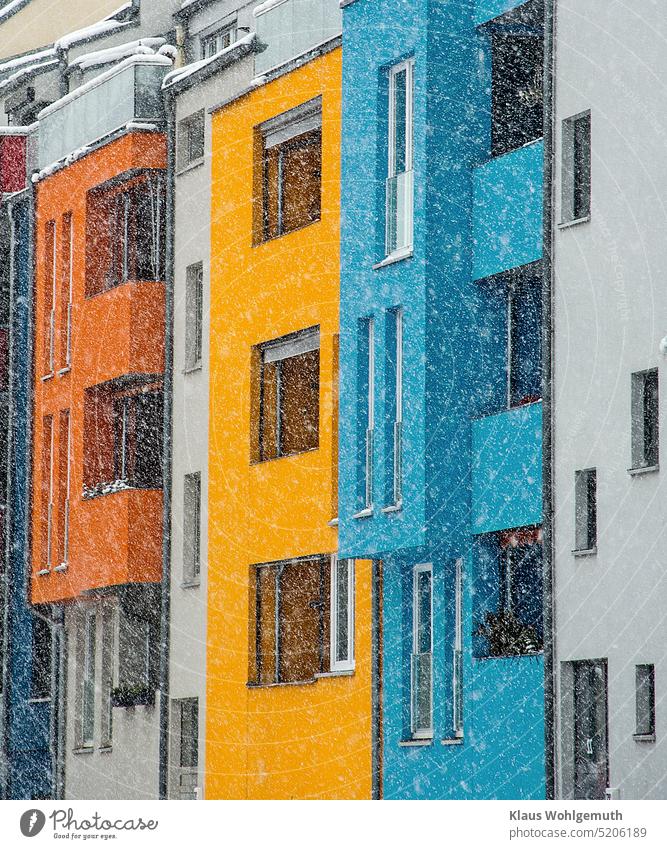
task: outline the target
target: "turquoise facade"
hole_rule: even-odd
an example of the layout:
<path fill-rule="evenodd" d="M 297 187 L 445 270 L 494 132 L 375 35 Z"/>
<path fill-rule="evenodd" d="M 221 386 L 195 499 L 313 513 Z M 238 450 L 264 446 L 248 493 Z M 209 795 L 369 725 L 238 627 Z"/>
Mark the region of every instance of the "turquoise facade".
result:
<path fill-rule="evenodd" d="M 545 798 L 543 664 L 538 644 L 520 656 L 504 657 L 479 632 L 487 614 L 509 605 L 499 578 L 500 567 L 515 551 L 528 554 L 519 566 L 528 576 L 515 603 L 518 615 L 535 617 L 534 640 L 541 639 L 541 571 L 536 560 L 541 538 L 541 406 L 539 402 L 539 304 L 542 219 L 542 145 L 539 139 L 494 159 L 491 154 L 491 37 L 483 22 L 520 4 L 508 2 L 355 0 L 343 10 L 343 86 L 339 498 L 339 555 L 382 560 L 382 653 L 383 793 L 385 798 Z M 414 61 L 413 126 L 413 239 L 410 248 L 386 259 L 385 228 L 390 69 L 407 60 Z M 415 635 L 414 569 L 419 564 L 432 564 L 432 728 L 415 733 L 414 669 Z M 390 331 L 397 308 L 403 315 L 401 498 L 396 504 L 390 484 L 394 471 L 395 341 Z M 368 319 L 374 320 L 372 478 L 367 477 L 366 430 Z M 525 330 L 512 339 L 511 321 L 526 321 Z"/>

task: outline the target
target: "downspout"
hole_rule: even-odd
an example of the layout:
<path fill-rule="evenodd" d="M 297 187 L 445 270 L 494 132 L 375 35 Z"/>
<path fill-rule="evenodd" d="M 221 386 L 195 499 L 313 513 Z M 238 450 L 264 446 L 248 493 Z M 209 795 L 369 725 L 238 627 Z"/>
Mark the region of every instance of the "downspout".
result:
<path fill-rule="evenodd" d="M 544 696 L 545 718 L 545 783 L 547 800 L 556 797 L 556 747 L 555 740 L 556 704 L 556 675 L 554 618 L 554 557 L 553 434 L 553 203 L 553 172 L 554 130 L 553 115 L 554 93 L 554 40 L 555 0 L 544 0 L 544 128 L 543 245 L 542 320 L 543 375 L 542 384 L 543 414 L 543 446 L 542 463 L 543 485 L 543 581 L 544 603 Z"/>
<path fill-rule="evenodd" d="M 164 97 L 167 125 L 166 233 L 165 258 L 165 338 L 163 440 L 163 547 L 161 589 L 160 700 L 159 733 L 159 799 L 168 799 L 169 757 L 169 650 L 171 537 L 172 418 L 173 394 L 173 269 L 175 134 L 174 100 L 166 91 Z"/>
<path fill-rule="evenodd" d="M 371 629 L 371 740 L 372 776 L 371 795 L 372 799 L 382 799 L 383 793 L 383 725 L 382 692 L 383 629 L 382 618 L 383 603 L 382 599 L 383 593 L 382 583 L 383 571 L 383 562 L 378 560 L 373 560 L 372 567 L 371 613 L 372 620 Z"/>

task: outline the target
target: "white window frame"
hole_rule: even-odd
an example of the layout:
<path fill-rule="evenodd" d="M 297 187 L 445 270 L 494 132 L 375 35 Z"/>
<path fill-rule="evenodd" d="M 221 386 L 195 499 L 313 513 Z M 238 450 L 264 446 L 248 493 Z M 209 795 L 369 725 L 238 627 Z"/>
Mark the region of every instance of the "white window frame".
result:
<path fill-rule="evenodd" d="M 453 686 L 452 717 L 454 738 L 463 738 L 464 734 L 463 717 L 463 561 L 460 557 L 455 564 L 454 603 L 454 635 L 452 680 Z"/>
<path fill-rule="evenodd" d="M 114 685 L 115 648 L 117 641 L 116 635 L 117 629 L 117 618 L 115 608 L 107 604 L 101 609 L 102 631 L 101 683 L 102 687 L 101 700 L 101 731 L 100 748 L 111 748 L 113 735 L 113 721 L 112 692 Z"/>
<path fill-rule="evenodd" d="M 51 376 L 54 374 L 55 360 L 55 336 L 56 314 L 57 290 L 58 267 L 57 264 L 57 222 L 54 220 L 48 223 L 52 226 L 53 237 L 51 278 L 52 296 L 52 301 L 49 319 L 49 336 L 48 343 L 49 347 L 48 366 L 47 376 Z"/>
<path fill-rule="evenodd" d="M 53 522 L 54 506 L 53 502 L 54 488 L 54 439 L 55 423 L 53 414 L 46 417 L 50 422 L 49 468 L 48 470 L 49 482 L 47 516 L 47 542 L 46 569 L 50 569 L 52 565 L 53 531 Z"/>
<path fill-rule="evenodd" d="M 561 166 L 561 227 L 590 220 L 591 214 L 592 168 L 592 131 L 591 110 L 586 110 L 562 120 L 561 129 L 561 143 L 562 147 Z M 583 177 L 577 170 L 576 143 L 576 134 L 575 129 L 578 122 L 588 118 L 589 129 L 588 164 L 588 172 L 585 176 L 586 180 L 585 188 L 588 198 L 588 209 L 581 212 L 577 211 L 575 197 L 577 190 L 578 180 Z"/>
<path fill-rule="evenodd" d="M 375 387 L 375 320 L 373 316 L 369 316 L 365 321 L 366 343 L 368 347 L 367 364 L 368 381 L 366 402 L 367 408 L 364 454 L 364 468 L 363 472 L 364 492 L 362 509 L 354 516 L 369 515 L 373 510 L 373 461 L 374 427 Z"/>
<path fill-rule="evenodd" d="M 68 271 L 69 280 L 68 281 L 68 302 L 66 308 L 66 334 L 65 359 L 64 370 L 71 368 L 71 348 L 72 326 L 72 308 L 73 286 L 73 216 L 71 212 L 69 215 L 69 248 Z"/>
<path fill-rule="evenodd" d="M 204 298 L 203 269 L 203 263 L 199 261 L 188 265 L 186 269 L 186 299 L 185 322 L 185 372 L 201 369 L 203 352 L 203 302 Z"/>
<path fill-rule="evenodd" d="M 422 563 L 414 566 L 413 571 L 412 604 L 412 643 L 410 689 L 410 714 L 411 734 L 414 739 L 431 739 L 433 735 L 433 612 L 433 568 L 432 563 Z M 418 651 L 419 647 L 418 642 L 419 636 L 418 631 L 420 622 L 419 615 L 418 596 L 419 576 L 427 572 L 430 577 L 430 641 L 430 671 L 430 714 L 431 722 L 429 728 L 418 728 L 416 724 L 415 709 L 414 710 L 416 693 L 414 685 L 414 670 L 415 658 L 423 654 Z"/>
<path fill-rule="evenodd" d="M 596 548 L 597 538 L 591 540 L 589 536 L 589 528 L 591 512 L 595 514 L 597 525 L 597 471 L 595 467 L 575 471 L 575 542 L 574 551 L 592 551 Z M 590 480 L 595 476 L 595 499 L 590 499 Z"/>
<path fill-rule="evenodd" d="M 353 559 L 339 560 L 336 555 L 331 555 L 330 587 L 330 620 L 331 624 L 330 631 L 330 668 L 331 672 L 350 671 L 355 669 L 354 650 L 354 628 L 355 624 L 354 609 L 355 573 Z M 347 568 L 348 603 L 347 608 L 347 636 L 346 657 L 342 660 L 337 660 L 339 644 L 337 627 L 339 606 L 337 573 L 344 563 Z"/>
<path fill-rule="evenodd" d="M 237 22 L 234 21 L 210 33 L 200 36 L 200 58 L 205 59 L 210 58 L 223 50 L 231 46 L 237 39 Z M 223 39 L 228 35 L 229 37 L 229 43 L 223 46 Z M 211 44 L 215 48 L 211 53 L 210 46 Z"/>
<path fill-rule="evenodd" d="M 388 74 L 388 125 L 387 172 L 385 210 L 385 253 L 388 258 L 411 253 L 413 248 L 414 162 L 414 58 L 410 58 L 390 67 Z M 399 173 L 396 169 L 396 127 L 397 119 L 395 101 L 396 77 L 404 71 L 406 76 L 405 127 L 405 170 Z M 402 176 L 405 183 L 403 201 L 404 233 L 398 234 L 398 223 L 400 219 L 398 212 L 398 200 L 392 201 L 393 196 L 398 197 L 398 191 L 393 187 Z"/>
<path fill-rule="evenodd" d="M 70 497 L 71 475 L 71 411 L 67 410 L 67 428 L 66 463 L 66 496 L 64 506 L 64 524 L 63 555 L 63 559 L 59 566 L 62 571 L 67 568 L 69 557 L 69 536 L 70 514 Z"/>
<path fill-rule="evenodd" d="M 402 306 L 392 310 L 395 323 L 395 404 L 393 430 L 393 439 L 392 502 L 391 506 L 397 509 L 402 506 L 402 452 L 403 442 L 402 435 L 403 393 L 403 342 L 404 312 Z"/>

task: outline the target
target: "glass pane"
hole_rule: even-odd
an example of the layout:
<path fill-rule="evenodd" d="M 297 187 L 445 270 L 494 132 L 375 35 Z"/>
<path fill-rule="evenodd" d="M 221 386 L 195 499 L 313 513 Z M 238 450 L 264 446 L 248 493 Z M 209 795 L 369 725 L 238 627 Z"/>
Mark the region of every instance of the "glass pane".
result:
<path fill-rule="evenodd" d="M 432 726 L 432 656 L 429 652 L 421 654 L 413 654 L 411 659 L 412 663 L 412 733 L 429 732 Z"/>
<path fill-rule="evenodd" d="M 336 564 L 336 661 L 344 661 L 349 659 L 349 649 L 348 645 L 349 639 L 348 619 L 349 597 L 348 565 L 347 561 L 341 561 Z"/>
<path fill-rule="evenodd" d="M 393 112 L 394 116 L 393 137 L 393 171 L 390 176 L 402 173 L 407 169 L 407 117 L 406 113 L 407 103 L 407 70 L 405 69 L 393 75 Z"/>
<path fill-rule="evenodd" d="M 418 654 L 431 652 L 432 641 L 431 624 L 431 573 L 428 571 L 419 571 L 417 575 L 416 601 L 417 607 L 416 650 Z"/>

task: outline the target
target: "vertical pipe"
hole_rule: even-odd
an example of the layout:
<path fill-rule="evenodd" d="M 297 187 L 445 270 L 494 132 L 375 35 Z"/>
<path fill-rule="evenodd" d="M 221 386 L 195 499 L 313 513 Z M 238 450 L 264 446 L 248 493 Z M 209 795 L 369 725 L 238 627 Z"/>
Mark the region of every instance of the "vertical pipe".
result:
<path fill-rule="evenodd" d="M 372 799 L 381 799 L 383 795 L 383 740 L 382 665 L 383 648 L 382 631 L 382 601 L 383 569 L 382 561 L 373 560 L 372 568 L 371 614 L 372 618 L 371 633 L 371 733 L 372 783 L 371 787 Z"/>
<path fill-rule="evenodd" d="M 556 797 L 556 758 L 555 727 L 556 721 L 555 688 L 556 663 L 555 658 L 553 548 L 553 533 L 554 517 L 553 494 L 553 315 L 553 173 L 554 129 L 553 119 L 554 89 L 554 66 L 555 0 L 544 0 L 544 134 L 543 247 L 542 325 L 543 372 L 542 379 L 543 419 L 543 579 L 544 601 L 544 659 L 545 753 L 545 779 L 547 800 Z"/>
<path fill-rule="evenodd" d="M 163 547 L 161 583 L 160 658 L 159 681 L 160 694 L 158 799 L 168 799 L 169 747 L 169 650 L 171 534 L 172 418 L 173 390 L 173 352 L 174 274 L 173 270 L 175 141 L 175 103 L 167 91 L 165 97 L 165 108 L 167 119 L 167 168 L 165 256 L 165 355 L 163 396 L 164 400 L 163 421 Z"/>

